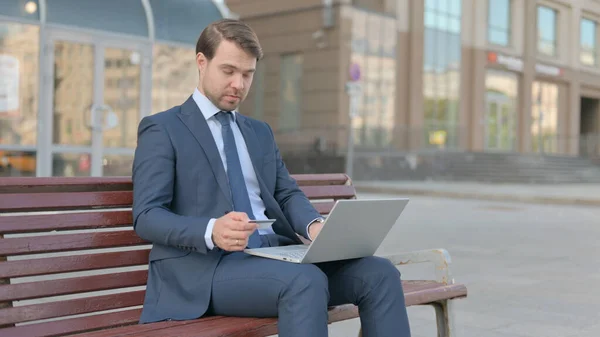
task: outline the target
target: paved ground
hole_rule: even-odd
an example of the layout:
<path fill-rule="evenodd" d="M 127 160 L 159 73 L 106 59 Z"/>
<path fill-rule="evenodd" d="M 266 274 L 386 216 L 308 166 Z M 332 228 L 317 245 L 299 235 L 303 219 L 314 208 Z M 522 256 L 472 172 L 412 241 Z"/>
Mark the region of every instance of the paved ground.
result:
<path fill-rule="evenodd" d="M 395 193 L 410 196 L 436 196 L 440 197 L 482 199 L 500 201 L 514 201 L 566 205 L 585 205 L 600 206 L 600 184 L 556 184 L 548 185 L 530 184 L 499 184 L 464 182 L 445 182 L 431 181 L 427 182 L 411 181 L 354 181 L 357 190 L 367 193 Z"/>
<path fill-rule="evenodd" d="M 470 297 L 456 302 L 455 309 L 458 337 L 600 337 L 600 308 L 597 303 L 600 296 L 600 244 L 600 208 L 577 206 L 556 206 L 438 198 L 413 197 L 402 217 L 377 253 L 382 254 L 441 247 L 448 249 L 453 259 L 452 271 L 457 282 L 467 283 Z M 414 337 L 436 336 L 434 314 L 431 307 L 408 308 Z M 354 336 L 359 322 L 353 321 L 333 324 L 330 337 Z M 424 265 L 416 269 L 402 269 L 405 278 L 417 278 L 429 275 Z M 384 195 L 363 194 L 358 197 L 380 197 Z"/>

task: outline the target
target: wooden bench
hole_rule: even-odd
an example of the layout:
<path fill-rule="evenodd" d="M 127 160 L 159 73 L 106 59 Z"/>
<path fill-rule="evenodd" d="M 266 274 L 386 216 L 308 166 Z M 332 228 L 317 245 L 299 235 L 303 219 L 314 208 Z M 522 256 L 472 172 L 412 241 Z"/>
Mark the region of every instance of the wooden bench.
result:
<path fill-rule="evenodd" d="M 131 226 L 132 183 L 130 177 L 105 177 L 101 178 L 0 178 L 0 335 L 13 337 L 26 336 L 56 336 L 79 334 L 90 336 L 245 336 L 249 337 L 268 336 L 277 333 L 276 319 L 224 317 L 209 317 L 188 321 L 169 321 L 142 325 L 138 324 L 147 276 L 147 268 L 150 245 L 136 235 Z M 406 305 L 433 305 L 436 309 L 439 336 L 453 336 L 451 299 L 466 297 L 466 286 L 454 283 L 449 272 L 450 257 L 444 249 L 387 256 L 395 264 L 433 262 L 437 279 L 418 281 L 404 281 Z M 356 198 L 356 192 L 349 179 L 345 174 L 294 175 L 303 190 L 322 214 L 326 215 L 337 199 Z M 358 317 L 357 308 L 351 304 L 330 308 L 330 323 Z"/>

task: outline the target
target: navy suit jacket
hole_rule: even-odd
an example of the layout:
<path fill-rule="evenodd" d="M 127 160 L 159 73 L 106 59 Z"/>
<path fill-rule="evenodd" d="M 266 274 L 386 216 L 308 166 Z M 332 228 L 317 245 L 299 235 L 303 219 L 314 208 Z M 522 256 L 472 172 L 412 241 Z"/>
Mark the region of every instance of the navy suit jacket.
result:
<path fill-rule="evenodd" d="M 134 158 L 132 175 L 134 199 L 133 204 L 133 226 L 139 237 L 154 243 L 150 253 L 147 287 L 140 323 L 160 321 L 169 319 L 177 320 L 195 319 L 205 314 L 209 305 L 213 275 L 218 262 L 225 252 L 216 246 L 212 251 L 207 249 L 204 238 L 207 224 L 211 218 L 218 218 L 233 210 L 227 176 L 211 132 L 205 119 L 191 95 L 184 104 L 142 119 L 138 131 L 138 142 Z M 273 225 L 274 232 L 301 244 L 296 232 L 307 239 L 307 223 L 320 216 L 288 172 L 282 160 L 271 128 L 264 122 L 237 114 L 236 121 L 245 140 L 258 180 L 267 216 L 277 220 Z"/>

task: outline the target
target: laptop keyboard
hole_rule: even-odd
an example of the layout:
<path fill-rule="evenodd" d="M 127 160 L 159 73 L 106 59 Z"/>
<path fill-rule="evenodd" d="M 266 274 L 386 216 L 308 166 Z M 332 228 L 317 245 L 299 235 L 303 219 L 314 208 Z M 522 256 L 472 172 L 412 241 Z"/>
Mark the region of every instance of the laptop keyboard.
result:
<path fill-rule="evenodd" d="M 281 252 L 280 255 L 285 257 L 297 259 L 302 259 L 304 256 L 306 252 L 306 250 L 300 250 L 302 251 L 297 251 Z"/>

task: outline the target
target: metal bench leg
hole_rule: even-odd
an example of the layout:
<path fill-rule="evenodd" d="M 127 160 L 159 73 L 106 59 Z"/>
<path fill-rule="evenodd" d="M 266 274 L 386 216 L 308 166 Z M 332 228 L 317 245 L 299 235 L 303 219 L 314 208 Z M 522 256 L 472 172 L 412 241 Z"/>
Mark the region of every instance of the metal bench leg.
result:
<path fill-rule="evenodd" d="M 448 300 L 444 300 L 433 304 L 435 309 L 436 317 L 438 332 L 438 337 L 456 337 L 454 323 L 452 306 L 454 306 L 452 302 Z"/>

